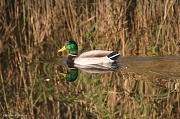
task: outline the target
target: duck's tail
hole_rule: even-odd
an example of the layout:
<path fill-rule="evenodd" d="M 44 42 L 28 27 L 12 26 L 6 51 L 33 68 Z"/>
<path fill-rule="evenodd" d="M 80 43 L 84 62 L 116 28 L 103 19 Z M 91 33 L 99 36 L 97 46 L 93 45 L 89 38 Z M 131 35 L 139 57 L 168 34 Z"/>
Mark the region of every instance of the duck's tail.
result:
<path fill-rule="evenodd" d="M 113 53 L 110 53 L 107 57 L 112 60 L 114 61 L 117 60 L 118 56 L 119 58 L 120 53 L 116 52 L 111 52 Z"/>

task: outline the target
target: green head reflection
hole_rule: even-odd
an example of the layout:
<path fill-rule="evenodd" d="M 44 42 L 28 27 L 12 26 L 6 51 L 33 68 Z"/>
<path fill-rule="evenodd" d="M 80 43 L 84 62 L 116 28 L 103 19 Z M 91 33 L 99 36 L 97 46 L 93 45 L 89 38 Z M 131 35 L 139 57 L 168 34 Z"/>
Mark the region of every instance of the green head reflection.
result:
<path fill-rule="evenodd" d="M 76 80 L 78 76 L 78 69 L 76 68 L 70 68 L 70 70 L 67 74 L 63 73 L 59 73 L 63 76 L 64 76 L 67 81 L 72 82 Z"/>

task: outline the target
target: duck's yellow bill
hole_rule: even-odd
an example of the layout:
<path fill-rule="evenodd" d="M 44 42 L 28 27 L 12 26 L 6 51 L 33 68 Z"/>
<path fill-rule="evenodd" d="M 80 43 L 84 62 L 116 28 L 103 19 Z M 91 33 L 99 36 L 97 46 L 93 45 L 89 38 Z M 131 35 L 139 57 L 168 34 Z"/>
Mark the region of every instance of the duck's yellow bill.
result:
<path fill-rule="evenodd" d="M 61 76 L 66 77 L 67 74 L 65 73 L 60 73 L 60 75 L 63 75 Z"/>
<path fill-rule="evenodd" d="M 59 50 L 58 51 L 58 52 L 62 52 L 62 51 L 66 50 L 65 46 L 64 46 Z"/>

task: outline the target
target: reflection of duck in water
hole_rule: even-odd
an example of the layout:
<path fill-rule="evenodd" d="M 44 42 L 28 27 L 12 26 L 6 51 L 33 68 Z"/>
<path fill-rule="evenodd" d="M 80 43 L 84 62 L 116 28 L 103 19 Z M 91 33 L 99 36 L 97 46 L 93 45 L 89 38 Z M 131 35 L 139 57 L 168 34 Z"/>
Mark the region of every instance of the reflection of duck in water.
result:
<path fill-rule="evenodd" d="M 103 64 L 112 63 L 116 61 L 120 54 L 116 52 L 112 51 L 96 50 L 94 50 L 82 53 L 79 57 L 77 57 L 78 51 L 78 47 L 76 42 L 72 40 L 66 42 L 64 47 L 63 47 L 57 52 L 61 52 L 67 49 L 68 51 L 69 49 L 70 54 L 68 56 L 67 61 L 68 63 L 72 63 L 80 65 L 84 65 L 97 64 Z"/>
<path fill-rule="evenodd" d="M 70 71 L 66 73 L 59 73 L 64 77 L 65 77 L 66 80 L 70 82 L 72 82 L 76 80 L 78 76 L 78 68 L 73 67 L 68 69 L 70 69 Z"/>
<path fill-rule="evenodd" d="M 68 56 L 67 61 L 68 66 L 70 69 L 70 70 L 67 74 L 61 73 L 59 73 L 65 77 L 67 81 L 71 81 L 69 82 L 75 81 L 78 76 L 78 69 L 76 68 L 79 68 L 87 72 L 92 73 L 102 73 L 111 72 L 118 68 L 118 66 L 115 61 L 116 61 L 120 54 L 116 52 L 110 51 L 98 50 L 94 50 L 83 53 L 78 57 L 77 55 L 78 53 L 78 47 L 76 42 L 72 40 L 66 42 L 64 47 L 57 51 L 60 52 L 61 52 L 67 49 L 71 52 L 70 53 Z"/>
<path fill-rule="evenodd" d="M 67 81 L 72 82 L 76 80 L 78 76 L 78 68 L 86 72 L 91 73 L 106 73 L 116 71 L 118 68 L 118 64 L 114 63 L 112 63 L 112 64 L 109 68 L 109 64 L 107 67 L 102 65 L 78 65 L 70 63 L 67 62 L 67 64 L 70 70 L 66 73 L 60 73 Z"/>

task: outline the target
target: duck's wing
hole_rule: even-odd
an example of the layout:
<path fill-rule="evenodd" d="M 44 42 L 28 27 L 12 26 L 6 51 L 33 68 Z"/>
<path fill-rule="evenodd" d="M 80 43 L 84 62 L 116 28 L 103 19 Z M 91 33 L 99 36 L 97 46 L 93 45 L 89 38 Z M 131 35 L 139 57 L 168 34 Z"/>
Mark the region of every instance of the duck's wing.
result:
<path fill-rule="evenodd" d="M 93 50 L 91 51 L 85 52 L 80 55 L 79 58 L 88 58 L 99 57 L 103 57 L 107 56 L 114 51 L 110 51 L 98 50 Z"/>
<path fill-rule="evenodd" d="M 75 64 L 84 65 L 97 64 L 104 64 L 110 62 L 115 62 L 107 57 L 91 57 L 87 58 L 89 57 L 81 58 L 83 57 L 79 57 L 75 59 L 74 62 Z"/>

